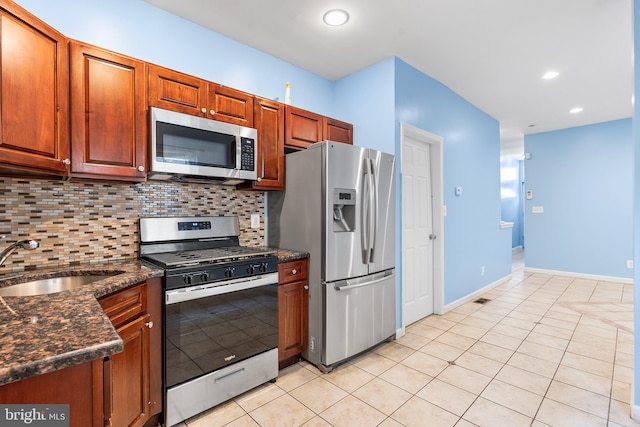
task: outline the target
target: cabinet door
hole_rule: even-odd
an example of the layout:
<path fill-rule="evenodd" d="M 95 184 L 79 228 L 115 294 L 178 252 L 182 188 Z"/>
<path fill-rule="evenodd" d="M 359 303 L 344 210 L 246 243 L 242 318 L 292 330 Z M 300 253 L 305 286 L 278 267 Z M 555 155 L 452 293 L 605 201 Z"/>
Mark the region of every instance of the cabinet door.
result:
<path fill-rule="evenodd" d="M 254 124 L 258 132 L 258 181 L 251 181 L 252 189 L 269 190 L 284 190 L 284 105 L 275 101 L 256 97 L 254 105 Z"/>
<path fill-rule="evenodd" d="M 254 96 L 229 87 L 218 85 L 213 83 L 209 83 L 208 100 L 208 109 L 209 107 L 208 117 L 212 119 L 253 128 L 253 108 Z"/>
<path fill-rule="evenodd" d="M 62 35 L 10 1 L 1 0 L 0 8 L 0 163 L 7 165 L 52 172 L 62 175 L 67 175 L 68 147 L 68 66 L 67 39 Z"/>
<path fill-rule="evenodd" d="M 353 125 L 351 124 L 327 117 L 323 117 L 323 135 L 324 139 L 342 143 L 353 144 Z"/>
<path fill-rule="evenodd" d="M 295 149 L 302 149 L 306 148 L 313 143 L 318 142 L 323 140 L 323 135 L 322 116 L 311 112 L 287 105 L 286 110 L 285 127 L 286 131 L 285 136 L 285 146 Z"/>
<path fill-rule="evenodd" d="M 306 349 L 307 339 L 308 286 L 306 281 L 300 281 L 281 285 L 278 286 L 279 309 L 279 342 L 278 346 L 279 356 L 279 362 L 301 353 Z"/>
<path fill-rule="evenodd" d="M 111 426 L 143 426 L 149 417 L 149 392 L 150 374 L 149 367 L 150 337 L 148 328 L 150 316 L 144 315 L 120 327 L 117 331 L 124 343 L 124 351 L 110 357 L 111 370 L 110 393 L 111 403 Z"/>
<path fill-rule="evenodd" d="M 149 105 L 158 107 L 191 115 L 204 116 L 207 114 L 207 82 L 198 78 L 159 66 L 151 64 L 149 66 Z"/>
<path fill-rule="evenodd" d="M 133 181 L 144 181 L 146 177 L 146 139 L 147 131 L 146 108 L 146 75 L 144 62 L 95 47 L 74 42 L 70 42 L 71 118 L 71 171 L 73 176 L 84 176 L 94 178 L 117 179 Z"/>

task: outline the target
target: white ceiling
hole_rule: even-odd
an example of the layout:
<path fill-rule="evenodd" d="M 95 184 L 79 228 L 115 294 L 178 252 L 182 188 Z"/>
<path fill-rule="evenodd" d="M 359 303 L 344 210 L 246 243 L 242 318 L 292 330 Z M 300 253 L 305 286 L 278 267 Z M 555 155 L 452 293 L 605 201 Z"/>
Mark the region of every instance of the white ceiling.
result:
<path fill-rule="evenodd" d="M 632 112 L 632 0 L 626 0 L 269 0 L 144 0 L 149 3 L 331 80 L 338 79 L 391 56 L 396 56 L 439 81 L 499 121 L 501 125 L 501 145 L 505 153 L 522 153 L 523 135 L 630 117 Z M 332 8 L 346 9 L 352 17 L 344 27 L 328 27 L 322 23 L 323 13 Z M 550 81 L 541 80 L 542 74 L 551 69 L 559 70 L 560 76 Z M 578 115 L 569 114 L 569 110 L 578 105 L 585 109 Z"/>

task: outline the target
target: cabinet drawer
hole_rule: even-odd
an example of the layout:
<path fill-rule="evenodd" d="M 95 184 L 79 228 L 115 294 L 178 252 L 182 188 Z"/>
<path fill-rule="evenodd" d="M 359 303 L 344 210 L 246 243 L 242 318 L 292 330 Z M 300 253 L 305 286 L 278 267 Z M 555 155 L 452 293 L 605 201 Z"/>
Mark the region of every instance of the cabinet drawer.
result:
<path fill-rule="evenodd" d="M 105 312 L 115 327 L 118 327 L 129 320 L 134 318 L 147 311 L 147 284 L 144 282 L 134 286 L 115 293 L 106 297 L 100 299 L 99 302 Z"/>
<path fill-rule="evenodd" d="M 283 284 L 301 280 L 307 280 L 307 259 L 292 261 L 279 264 L 278 266 L 279 284 Z"/>

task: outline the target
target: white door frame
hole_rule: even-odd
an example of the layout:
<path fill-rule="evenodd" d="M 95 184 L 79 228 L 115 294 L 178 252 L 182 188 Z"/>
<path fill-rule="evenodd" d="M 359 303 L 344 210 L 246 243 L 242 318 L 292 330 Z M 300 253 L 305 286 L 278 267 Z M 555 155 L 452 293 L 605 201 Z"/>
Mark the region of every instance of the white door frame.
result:
<path fill-rule="evenodd" d="M 431 149 L 431 165 L 433 208 L 433 232 L 437 237 L 433 242 L 434 288 L 433 292 L 434 314 L 444 314 L 444 217 L 445 213 L 443 186 L 443 138 L 439 136 L 407 124 L 401 122 L 400 127 L 400 140 L 401 146 L 400 153 L 403 152 L 402 148 L 406 137 L 410 137 L 425 144 L 429 144 Z M 402 320 L 402 331 L 406 326 L 405 317 L 403 311 Z M 404 282 L 402 284 L 402 294 L 405 294 Z M 404 242 L 402 242 L 402 253 L 404 250 Z M 400 218 L 404 218 L 401 213 Z M 404 189 L 403 192 L 402 197 L 404 197 Z"/>

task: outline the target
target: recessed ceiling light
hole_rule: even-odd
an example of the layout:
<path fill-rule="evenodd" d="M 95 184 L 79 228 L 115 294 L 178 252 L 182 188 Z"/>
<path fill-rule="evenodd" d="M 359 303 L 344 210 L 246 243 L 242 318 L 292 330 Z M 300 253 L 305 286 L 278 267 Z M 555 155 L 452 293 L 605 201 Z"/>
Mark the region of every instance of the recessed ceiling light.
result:
<path fill-rule="evenodd" d="M 553 79 L 559 76 L 560 73 L 557 71 L 553 70 L 545 73 L 542 77 L 543 79 L 548 80 Z"/>
<path fill-rule="evenodd" d="M 339 9 L 333 9 L 325 13 L 323 17 L 323 21 L 328 25 L 333 26 L 337 26 L 344 25 L 349 19 L 349 14 L 345 10 Z"/>
<path fill-rule="evenodd" d="M 581 107 L 576 107 L 572 109 L 569 112 L 572 114 L 577 114 L 583 111 L 583 108 Z"/>

